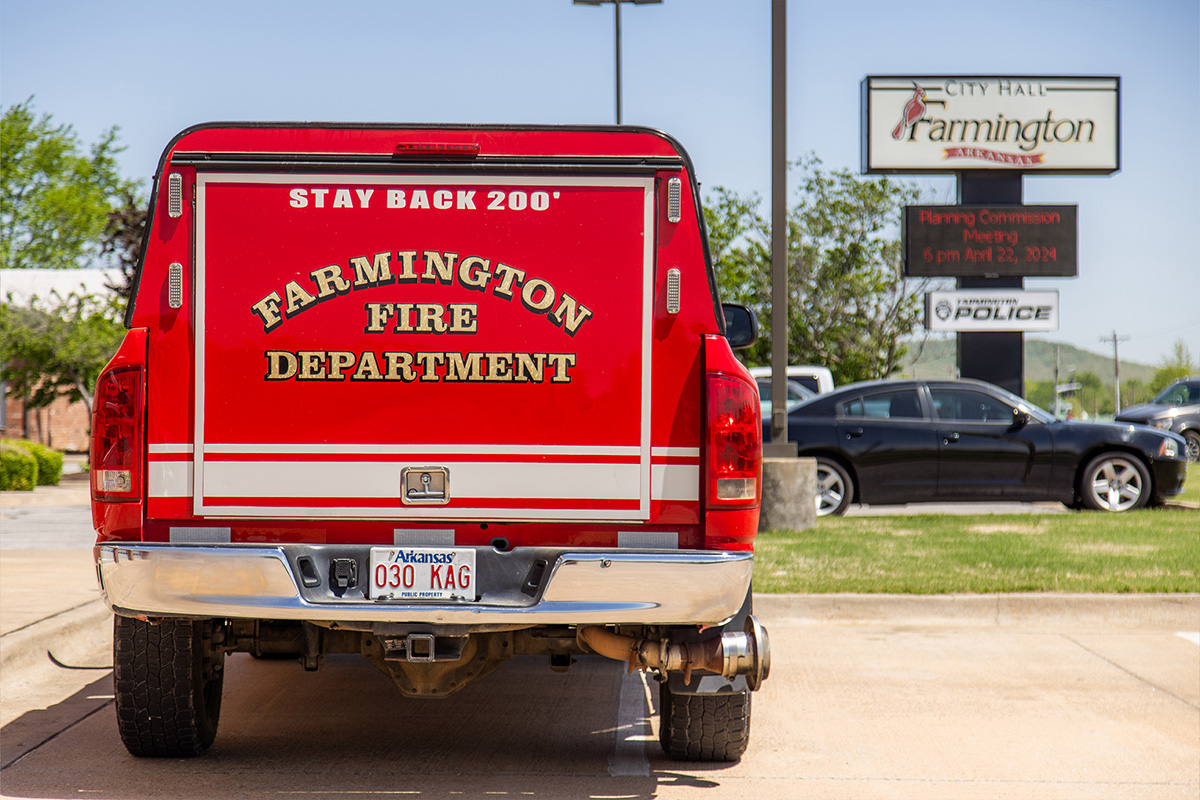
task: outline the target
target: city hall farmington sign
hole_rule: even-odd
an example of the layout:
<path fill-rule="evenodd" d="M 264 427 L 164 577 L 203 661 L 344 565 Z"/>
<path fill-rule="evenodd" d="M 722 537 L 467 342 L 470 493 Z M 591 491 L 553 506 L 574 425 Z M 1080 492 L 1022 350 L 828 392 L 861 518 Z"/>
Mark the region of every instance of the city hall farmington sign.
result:
<path fill-rule="evenodd" d="M 1120 169 L 1120 77 L 868 76 L 862 82 L 863 121 L 862 170 L 868 173 L 922 173 L 997 170 L 1077 174 L 1109 174 Z"/>

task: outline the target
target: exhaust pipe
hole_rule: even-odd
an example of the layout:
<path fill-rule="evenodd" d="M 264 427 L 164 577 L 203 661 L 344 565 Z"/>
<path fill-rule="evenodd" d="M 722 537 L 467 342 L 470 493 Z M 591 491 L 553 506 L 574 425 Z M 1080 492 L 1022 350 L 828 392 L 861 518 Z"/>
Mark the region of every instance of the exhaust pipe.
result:
<path fill-rule="evenodd" d="M 747 617 L 744 632 L 726 632 L 719 636 L 699 642 L 672 643 L 668 638 L 659 640 L 619 635 L 601 626 L 584 627 L 577 630 L 577 641 L 595 653 L 627 664 L 630 673 L 635 669 L 650 670 L 664 674 L 671 671 L 683 671 L 685 685 L 690 684 L 692 670 L 701 669 L 730 678 L 745 674 L 750 690 L 757 690 L 770 672 L 770 647 L 766 630 L 753 615 Z"/>

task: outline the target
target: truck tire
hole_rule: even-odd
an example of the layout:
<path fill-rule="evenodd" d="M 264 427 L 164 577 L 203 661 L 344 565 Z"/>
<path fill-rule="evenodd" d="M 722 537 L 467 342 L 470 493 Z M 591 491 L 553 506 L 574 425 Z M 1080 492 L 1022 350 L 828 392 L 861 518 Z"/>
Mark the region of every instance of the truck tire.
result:
<path fill-rule="evenodd" d="M 138 619 L 115 616 L 114 621 L 114 670 L 115 700 L 120 736 L 128 751 L 135 756 L 164 757 L 194 757 L 205 751 L 214 740 L 218 724 L 223 680 L 224 649 L 213 639 L 219 625 L 211 620 L 165 619 L 155 624 Z"/>
<path fill-rule="evenodd" d="M 660 742 L 665 753 L 674 760 L 686 761 L 737 762 L 745 751 L 749 740 L 751 707 L 750 691 L 718 694 L 678 694 L 672 691 L 666 681 L 660 684 Z"/>

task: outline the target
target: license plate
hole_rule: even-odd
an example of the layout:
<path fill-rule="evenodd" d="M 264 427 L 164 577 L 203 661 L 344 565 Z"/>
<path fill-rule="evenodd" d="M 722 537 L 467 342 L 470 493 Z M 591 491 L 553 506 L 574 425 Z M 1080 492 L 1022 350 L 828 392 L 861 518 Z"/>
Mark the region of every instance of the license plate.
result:
<path fill-rule="evenodd" d="M 371 549 L 371 599 L 442 600 L 473 601 L 477 595 L 475 580 L 475 550 L 470 548 L 380 547 Z"/>

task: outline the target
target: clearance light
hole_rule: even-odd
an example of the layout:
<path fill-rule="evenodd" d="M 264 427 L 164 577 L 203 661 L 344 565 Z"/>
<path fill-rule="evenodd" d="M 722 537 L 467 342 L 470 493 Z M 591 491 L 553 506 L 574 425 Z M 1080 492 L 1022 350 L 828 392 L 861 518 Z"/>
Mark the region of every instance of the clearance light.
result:
<path fill-rule="evenodd" d="M 402 143 L 395 146 L 395 156 L 427 156 L 450 157 L 463 157 L 472 158 L 478 155 L 480 151 L 479 145 L 474 143 L 460 144 L 434 143 Z"/>
<path fill-rule="evenodd" d="M 177 219 L 182 216 L 183 211 L 182 186 L 182 174 L 175 172 L 169 175 L 168 180 L 168 214 L 170 218 Z"/>
<path fill-rule="evenodd" d="M 666 307 L 669 314 L 678 314 L 680 310 L 680 284 L 681 274 L 679 269 L 675 268 L 670 268 L 667 273 L 666 290 L 667 294 Z"/>
<path fill-rule="evenodd" d="M 667 187 L 667 216 L 668 222 L 677 223 L 681 221 L 681 205 L 682 183 L 680 178 L 673 177 L 668 180 Z"/>
<path fill-rule="evenodd" d="M 168 290 L 168 303 L 170 308 L 177 309 L 182 306 L 182 285 L 183 269 L 181 263 L 172 263 L 169 265 Z"/>

